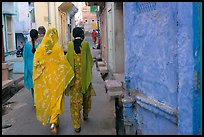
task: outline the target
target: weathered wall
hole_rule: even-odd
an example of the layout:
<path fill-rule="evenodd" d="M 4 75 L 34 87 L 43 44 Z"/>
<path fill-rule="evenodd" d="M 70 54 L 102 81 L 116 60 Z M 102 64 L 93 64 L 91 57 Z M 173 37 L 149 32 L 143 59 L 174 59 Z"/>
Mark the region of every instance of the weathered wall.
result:
<path fill-rule="evenodd" d="M 102 60 L 107 63 L 107 49 L 106 51 L 107 47 L 107 37 L 106 32 L 107 34 L 106 29 L 106 24 L 107 22 L 106 17 L 107 19 L 106 9 L 104 8 L 100 16 L 101 16 L 100 22 L 101 20 L 101 26 L 100 24 L 101 28 L 101 48 L 102 56 Z"/>
<path fill-rule="evenodd" d="M 15 5 L 14 4 L 16 3 L 13 2 L 2 2 L 2 12 L 5 13 L 16 14 L 17 12 L 15 8 L 14 9 Z"/>
<path fill-rule="evenodd" d="M 29 34 L 29 32 L 31 28 L 31 18 L 29 14 L 29 7 L 28 2 L 19 2 L 17 3 L 18 9 L 18 15 L 16 16 L 15 27 L 15 32 L 18 33 L 22 33 Z"/>
<path fill-rule="evenodd" d="M 199 95 L 192 93 L 196 90 L 193 88 L 194 80 L 194 71 L 195 59 L 193 56 L 193 45 L 196 46 L 194 31 L 197 31 L 193 22 L 194 18 L 193 9 L 193 3 L 173 2 L 165 2 L 150 3 L 150 6 L 145 5 L 139 6 L 142 2 L 136 3 L 128 3 L 124 3 L 124 14 L 125 48 L 125 76 L 130 78 L 129 86 L 132 91 L 133 98 L 137 101 L 137 108 L 135 112 L 135 122 L 141 134 L 196 134 L 198 121 L 199 103 L 195 103 L 199 101 Z M 139 98 L 135 91 L 143 95 Z M 170 126 L 172 128 L 166 128 Z"/>
<path fill-rule="evenodd" d="M 198 83 L 198 78 L 199 72 L 198 74 L 199 68 L 198 70 L 199 62 L 199 39 L 198 41 L 199 36 L 198 31 L 199 33 L 199 29 L 198 10 L 197 3 L 189 3 L 185 2 L 187 3 L 179 3 L 178 6 L 178 23 L 179 21 L 178 30 L 178 49 L 179 55 L 178 53 L 179 69 L 179 80 L 178 99 L 179 123 L 178 121 L 179 134 L 198 134 L 199 130 L 200 120 L 200 91 Z"/>
<path fill-rule="evenodd" d="M 114 6 L 114 2 L 107 2 L 105 3 L 107 16 L 106 21 L 107 25 L 106 26 L 107 44 L 107 50 L 106 48 L 107 54 L 107 64 L 109 72 L 110 73 L 112 74 L 113 73 L 113 69 L 114 65 L 113 66 L 113 61 L 115 58 L 115 51 L 112 49 L 114 49 L 115 41 L 115 36 L 114 32 L 115 28 L 114 21 L 115 23 L 114 17 L 115 19 L 114 10 L 115 10 Z"/>
<path fill-rule="evenodd" d="M 13 2 L 3 2 L 2 5 L 2 17 L 3 33 L 4 37 L 3 35 L 4 45 L 4 51 L 5 53 L 10 52 L 12 52 L 16 50 L 15 39 L 15 23 L 14 25 L 15 19 L 15 15 L 17 15 L 17 3 Z M 8 23 L 6 18 L 8 17 L 6 16 L 11 17 L 11 27 L 7 27 Z M 12 36 L 9 38 L 12 39 L 12 43 L 11 41 L 8 41 L 8 36 Z M 12 46 L 9 46 L 9 44 L 12 44 Z M 7 33 L 9 30 L 9 34 Z"/>
<path fill-rule="evenodd" d="M 36 28 L 40 27 L 38 26 L 44 26 L 47 30 L 48 26 L 48 6 L 47 2 L 36 2 L 34 3 L 35 9 L 35 16 Z"/>
<path fill-rule="evenodd" d="M 179 59 L 179 87 L 179 95 L 178 99 L 179 107 L 178 109 L 180 113 L 179 114 L 179 125 L 178 123 L 179 130 L 179 134 L 191 134 L 192 132 L 192 126 L 188 126 L 193 124 L 192 118 L 192 114 L 193 108 L 189 106 L 192 106 L 193 97 L 191 92 L 193 92 L 193 64 L 193 55 L 192 46 L 193 42 L 192 38 L 193 36 L 192 19 L 192 3 L 186 3 L 184 4 L 179 4 L 178 7 L 179 12 L 178 15 L 179 24 L 178 37 L 178 47 L 179 53 L 180 53 L 178 57 Z M 187 10 L 187 9 L 191 9 L 191 10 Z M 185 8 L 185 9 L 182 8 L 186 7 Z"/>
<path fill-rule="evenodd" d="M 115 25 L 114 23 L 115 28 L 114 32 L 115 36 L 115 44 L 113 46 L 114 48 L 112 49 L 116 51 L 115 52 L 113 63 L 114 68 L 113 72 L 116 73 L 124 73 L 124 38 L 123 21 L 123 6 L 122 2 L 117 2 L 114 4 L 115 8 L 115 12 L 114 10 L 115 15 L 113 16 L 115 16 L 114 21 L 115 19 Z"/>
<path fill-rule="evenodd" d="M 156 113 L 152 113 L 152 112 L 148 110 L 143 108 L 138 105 L 137 111 L 135 115 L 138 115 L 137 119 L 138 121 L 138 126 L 141 131 L 140 132 L 145 135 L 173 135 L 177 134 L 177 126 L 175 126 L 175 124 L 169 121 L 169 120 L 162 116 Z"/>
<path fill-rule="evenodd" d="M 176 20 L 176 13 L 175 4 L 165 3 L 157 3 L 157 10 L 154 11 L 137 14 L 136 7 L 135 3 L 125 3 L 125 41 L 126 58 L 125 71 L 126 75 L 131 76 L 131 87 L 134 89 L 139 89 L 143 93 L 148 96 L 150 96 L 158 101 L 163 102 L 172 107 L 175 108 L 177 107 L 177 88 L 178 74 L 177 51 L 177 43 L 176 36 L 177 31 Z"/>

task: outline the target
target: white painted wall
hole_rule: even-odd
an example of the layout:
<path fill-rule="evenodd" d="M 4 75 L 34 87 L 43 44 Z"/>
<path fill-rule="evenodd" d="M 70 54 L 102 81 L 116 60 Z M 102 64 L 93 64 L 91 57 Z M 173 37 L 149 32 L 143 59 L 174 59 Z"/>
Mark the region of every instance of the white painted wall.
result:
<path fill-rule="evenodd" d="M 18 33 L 29 33 L 31 26 L 31 15 L 29 13 L 29 7 L 28 2 L 17 2 L 18 10 L 18 14 L 17 18 L 18 18 L 15 23 L 15 32 Z"/>

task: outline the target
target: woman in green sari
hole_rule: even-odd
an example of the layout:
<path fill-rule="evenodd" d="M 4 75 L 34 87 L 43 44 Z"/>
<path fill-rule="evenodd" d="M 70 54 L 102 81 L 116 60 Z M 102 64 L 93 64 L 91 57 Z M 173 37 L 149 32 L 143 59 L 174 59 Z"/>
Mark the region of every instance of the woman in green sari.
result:
<path fill-rule="evenodd" d="M 77 27 L 73 29 L 73 34 L 74 40 L 68 43 L 68 51 L 66 55 L 66 57 L 68 61 L 72 67 L 74 71 L 75 75 L 74 77 L 68 86 L 67 91 L 66 89 L 65 95 L 69 95 L 70 97 L 70 110 L 72 122 L 73 126 L 74 126 L 75 132 L 80 132 L 81 128 L 81 116 L 80 112 L 83 106 L 83 119 L 86 120 L 88 119 L 88 114 L 91 108 L 91 95 L 95 95 L 95 91 L 94 91 L 91 83 L 92 77 L 92 71 L 93 61 L 92 56 L 90 50 L 89 44 L 88 42 L 83 40 L 84 38 L 84 34 L 83 30 L 79 27 Z"/>

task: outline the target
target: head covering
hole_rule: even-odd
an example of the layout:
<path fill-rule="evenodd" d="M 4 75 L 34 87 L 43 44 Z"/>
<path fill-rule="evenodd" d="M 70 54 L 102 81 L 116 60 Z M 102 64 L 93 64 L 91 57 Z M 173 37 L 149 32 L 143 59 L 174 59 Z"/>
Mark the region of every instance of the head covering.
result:
<path fill-rule="evenodd" d="M 84 32 L 82 28 L 80 27 L 76 27 L 73 29 L 73 33 L 74 41 L 73 39 L 74 45 L 74 49 L 76 54 L 78 54 L 82 51 L 80 49 L 82 41 L 83 41 L 84 37 Z"/>
<path fill-rule="evenodd" d="M 74 76 L 74 72 L 71 66 L 66 59 L 64 55 L 64 52 L 61 46 L 58 42 L 58 34 L 56 29 L 54 27 L 53 29 L 49 28 L 42 42 L 37 49 L 35 55 L 34 54 L 33 69 L 33 77 L 35 96 L 34 98 L 36 106 L 36 116 L 39 121 L 44 125 L 45 125 L 50 121 L 50 117 L 54 115 L 55 114 L 62 114 L 64 110 L 64 104 L 63 102 L 59 105 L 58 101 L 62 98 L 63 98 L 64 91 L 65 89 L 73 78 Z"/>
<path fill-rule="evenodd" d="M 81 27 L 75 27 L 73 30 L 73 37 L 75 38 L 79 37 L 83 38 L 84 36 L 84 32 Z"/>
<path fill-rule="evenodd" d="M 53 46 L 57 44 L 58 40 L 58 33 L 56 28 L 51 28 L 53 29 L 49 28 L 48 28 L 47 32 L 44 37 L 42 41 L 42 43 L 45 47 L 46 53 L 48 54 L 52 53 L 52 50 Z"/>

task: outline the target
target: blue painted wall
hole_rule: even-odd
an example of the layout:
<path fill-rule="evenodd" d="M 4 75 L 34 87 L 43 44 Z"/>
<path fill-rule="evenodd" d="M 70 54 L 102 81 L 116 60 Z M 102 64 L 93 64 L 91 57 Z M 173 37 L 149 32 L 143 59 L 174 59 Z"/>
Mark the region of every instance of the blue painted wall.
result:
<path fill-rule="evenodd" d="M 193 133 L 192 129 L 193 121 L 193 110 L 192 106 L 193 100 L 193 72 L 194 68 L 193 49 L 193 20 L 193 4 L 191 3 L 186 3 L 182 4 L 178 4 L 178 19 L 179 23 L 178 38 L 178 50 L 180 54 L 178 55 L 179 67 L 179 98 L 178 96 L 179 105 L 178 110 L 179 108 L 179 121 L 178 126 L 179 130 L 179 134 L 191 134 Z"/>
<path fill-rule="evenodd" d="M 200 48 L 199 42 L 199 38 L 198 29 L 199 31 L 198 23 L 199 25 L 198 15 L 199 11 L 198 10 L 198 3 L 179 3 L 178 6 L 178 17 L 179 25 L 178 36 L 179 66 L 179 94 L 178 98 L 179 104 L 178 102 L 179 118 L 178 128 L 179 130 L 179 134 L 199 134 L 200 120 L 200 95 L 199 78 L 198 80 L 199 74 L 199 46 Z"/>
<path fill-rule="evenodd" d="M 202 136 L 202 2 L 200 2 L 199 5 L 200 14 L 199 15 L 199 23 L 200 35 L 199 33 L 200 37 L 200 40 L 199 38 L 200 42 L 200 84 L 201 82 L 200 87 L 200 98 L 201 106 L 200 104 L 201 109 L 200 114 L 201 118 L 200 119 L 200 126 L 201 124 L 200 129 L 200 133 Z"/>
<path fill-rule="evenodd" d="M 168 3 L 157 3 L 157 10 L 151 12 L 147 12 L 139 14 L 137 14 L 136 7 L 136 3 L 125 3 L 125 37 L 126 55 L 125 74 L 131 77 L 131 87 L 134 89 L 138 88 L 146 95 L 152 97 L 173 107 L 177 107 L 177 82 L 178 78 L 177 47 L 177 42 L 175 34 L 177 33 L 176 20 L 176 12 L 174 4 Z M 168 94 L 168 96 L 165 95 Z"/>
<path fill-rule="evenodd" d="M 13 73 L 24 73 L 24 62 L 23 57 L 18 57 L 17 59 L 15 55 L 12 56 L 8 56 L 5 58 L 6 62 L 6 63 L 11 64 L 13 64 Z"/>
<path fill-rule="evenodd" d="M 131 90 L 132 96 L 136 101 L 136 110 L 133 112 L 135 116 L 134 127 L 139 130 L 141 134 L 196 134 L 193 129 L 198 120 L 193 118 L 193 107 L 196 107 L 195 102 L 193 84 L 194 86 L 194 71 L 195 59 L 193 55 L 193 43 L 195 45 L 193 29 L 197 29 L 193 25 L 193 12 L 196 8 L 193 8 L 193 3 L 177 2 L 158 2 L 156 3 L 152 2 L 149 6 L 145 5 L 141 6 L 142 2 L 124 2 L 124 24 L 125 46 L 125 76 L 130 78 L 129 88 L 126 92 Z M 142 94 L 143 96 L 140 100 L 134 92 Z M 195 110 L 199 113 L 198 109 Z"/>

